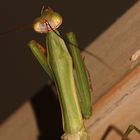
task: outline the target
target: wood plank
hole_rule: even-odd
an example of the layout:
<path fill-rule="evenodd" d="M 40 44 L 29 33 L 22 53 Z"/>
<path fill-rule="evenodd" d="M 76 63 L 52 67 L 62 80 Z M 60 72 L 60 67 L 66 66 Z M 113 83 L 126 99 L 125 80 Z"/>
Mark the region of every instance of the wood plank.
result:
<path fill-rule="evenodd" d="M 105 65 L 101 63 L 96 59 L 92 56 L 87 53 L 84 53 L 85 57 L 85 61 L 88 69 L 91 75 L 92 80 L 94 89 L 93 94 L 93 100 L 94 102 L 100 98 L 103 95 L 115 84 L 119 81 L 132 70 L 135 66 L 139 64 L 140 60 L 140 59 L 138 59 L 134 62 L 130 61 L 131 56 L 138 50 L 140 49 L 140 1 L 138 1 L 135 5 L 126 12 L 122 17 L 118 18 L 114 24 L 98 38 L 92 43 L 91 43 L 87 49 L 89 52 L 93 53 L 97 56 L 98 56 L 107 64 L 111 67 L 111 69 L 109 68 Z"/>
<path fill-rule="evenodd" d="M 38 133 L 38 129 L 37 129 L 35 117 L 30 103 L 28 102 L 21 107 L 11 116 L 0 126 L 0 140 L 37 140 Z"/>
<path fill-rule="evenodd" d="M 139 66 L 135 69 L 115 86 L 105 95 L 98 101 L 96 103 L 94 107 L 93 108 L 93 116 L 89 119 L 91 120 L 86 121 L 86 125 L 89 131 L 90 136 L 92 140 L 101 140 L 102 137 L 107 129 L 112 125 L 114 126 L 123 132 L 125 131 L 130 124 L 133 124 L 140 128 L 140 79 L 140 66 Z M 107 138 L 107 140 L 118 140 L 121 138 L 120 137 L 115 131 L 111 131 L 111 132 Z M 140 139 L 140 135 L 139 135 L 135 132 L 133 132 L 131 136 L 130 135 L 131 140 L 138 140 Z"/>

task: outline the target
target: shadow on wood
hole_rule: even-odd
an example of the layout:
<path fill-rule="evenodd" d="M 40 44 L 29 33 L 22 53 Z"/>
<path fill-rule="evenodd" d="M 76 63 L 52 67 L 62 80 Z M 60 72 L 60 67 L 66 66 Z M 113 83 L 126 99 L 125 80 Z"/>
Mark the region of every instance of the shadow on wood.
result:
<path fill-rule="evenodd" d="M 39 93 L 34 97 L 33 97 L 31 101 L 35 114 L 39 131 L 39 135 L 38 140 L 44 140 L 49 139 L 56 140 L 60 139 L 60 135 L 61 136 L 63 131 L 62 128 L 62 124 L 60 108 L 59 102 L 56 96 L 53 92 L 53 91 L 50 86 L 45 86 L 45 87 L 41 89 Z"/>

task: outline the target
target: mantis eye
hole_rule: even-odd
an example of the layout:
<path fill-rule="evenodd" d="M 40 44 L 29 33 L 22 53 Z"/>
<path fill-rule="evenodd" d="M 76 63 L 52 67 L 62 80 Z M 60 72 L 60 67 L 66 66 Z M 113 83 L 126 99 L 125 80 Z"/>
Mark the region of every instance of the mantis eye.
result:
<path fill-rule="evenodd" d="M 59 14 L 55 12 L 52 16 L 51 20 L 47 22 L 49 23 L 49 24 L 54 30 L 58 28 L 62 23 L 62 18 Z"/>
<path fill-rule="evenodd" d="M 48 32 L 47 25 L 46 24 L 42 22 L 42 23 L 39 21 L 38 21 L 34 23 L 33 26 L 34 30 L 39 33 L 47 33 Z"/>

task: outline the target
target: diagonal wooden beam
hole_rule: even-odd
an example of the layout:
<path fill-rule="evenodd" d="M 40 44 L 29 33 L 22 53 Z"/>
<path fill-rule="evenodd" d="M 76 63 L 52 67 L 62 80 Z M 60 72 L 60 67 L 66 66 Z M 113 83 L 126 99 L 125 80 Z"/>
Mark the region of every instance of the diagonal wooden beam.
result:
<path fill-rule="evenodd" d="M 112 69 L 112 70 L 109 69 L 104 65 L 100 63 L 96 59 L 89 55 L 85 53 L 86 57 L 86 63 L 88 68 L 94 79 L 93 80 L 95 87 L 93 97 L 94 102 L 97 101 L 93 107 L 93 115 L 90 120 L 85 122 L 88 128 L 90 136 L 91 136 L 91 140 L 100 140 L 108 128 L 113 125 L 116 128 L 120 130 L 118 131 L 124 132 L 130 124 L 133 124 L 140 128 L 140 118 L 139 120 L 140 112 L 140 68 L 139 64 L 140 62 L 140 28 L 140 0 L 135 5 L 126 12 L 122 17 L 118 18 L 114 24 L 109 28 L 87 48 L 87 50 L 94 53 L 107 63 Z M 106 140 L 117 140 L 121 138 L 115 131 L 111 131 Z M 135 140 L 139 140 L 140 136 L 133 132 L 130 138 Z M 135 59 L 131 57 L 137 56 Z"/>
<path fill-rule="evenodd" d="M 109 68 L 105 65 L 101 63 L 96 59 L 90 55 L 88 53 L 84 52 L 86 64 L 89 71 L 93 80 L 94 91 L 93 92 L 93 97 L 94 102 L 100 98 L 103 95 L 114 85 L 118 82 L 132 70 L 135 66 L 139 64 L 140 60 L 139 58 L 135 61 L 130 61 L 131 56 L 137 51 L 140 49 L 140 2 L 138 1 L 135 5 L 128 10 L 123 16 L 119 17 L 118 18 L 114 24 L 110 27 L 100 36 L 93 42 L 91 43 L 87 49 L 89 51 L 102 59 L 105 63 L 109 65 L 112 69 Z"/>

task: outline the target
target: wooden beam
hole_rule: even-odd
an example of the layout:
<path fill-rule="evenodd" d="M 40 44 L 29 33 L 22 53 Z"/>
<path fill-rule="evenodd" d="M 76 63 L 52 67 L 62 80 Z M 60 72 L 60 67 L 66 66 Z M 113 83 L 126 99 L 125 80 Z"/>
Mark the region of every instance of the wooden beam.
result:
<path fill-rule="evenodd" d="M 89 131 L 90 137 L 91 135 L 91 140 L 101 140 L 102 137 L 105 133 L 108 128 L 113 125 L 114 127 L 119 129 L 121 132 L 125 132 L 125 131 L 130 124 L 133 124 L 140 128 L 140 65 L 135 69 L 122 80 L 115 86 L 105 95 L 98 101 L 96 103 L 93 107 L 93 116 L 87 121 L 85 123 Z M 112 129 L 112 130 L 107 138 L 107 140 L 119 140 L 120 136 Z M 133 140 L 138 140 L 140 139 L 140 135 L 139 135 L 135 132 L 129 137 Z"/>
<path fill-rule="evenodd" d="M 94 91 L 93 92 L 93 100 L 95 104 L 93 107 L 93 115 L 89 121 L 85 121 L 88 128 L 91 140 L 100 140 L 107 129 L 112 125 L 114 126 L 123 132 L 127 129 L 128 125 L 133 124 L 140 128 L 140 93 L 140 65 L 139 67 L 140 61 L 139 55 L 140 49 L 140 1 L 139 1 L 131 8 L 121 17 L 117 19 L 115 23 L 93 42 L 87 49 L 89 51 L 102 59 L 111 69 L 106 66 L 98 61 L 97 59 L 86 53 L 84 53 L 86 57 L 86 63 L 90 73 L 93 78 Z M 107 138 L 107 140 L 117 140 L 121 138 L 116 132 L 112 131 Z M 131 135 L 132 140 L 139 140 L 140 136 L 135 133 Z M 137 59 L 132 61 L 132 56 L 137 55 Z"/>
<path fill-rule="evenodd" d="M 85 57 L 85 61 L 93 82 L 93 89 L 94 87 L 93 96 L 93 100 L 94 102 L 100 98 L 103 95 L 114 85 L 118 82 L 131 71 L 134 67 L 138 65 L 140 61 L 140 58 L 135 61 L 130 61 L 131 56 L 137 51 L 140 50 L 140 1 L 138 1 L 135 5 L 126 12 L 122 17 L 118 17 L 118 18 L 114 24 L 109 28 L 90 45 L 86 50 L 92 53 L 93 53 L 105 62 L 110 67 L 108 67 L 92 56 L 85 52 L 84 53 Z"/>
<path fill-rule="evenodd" d="M 0 126 L 0 140 L 37 140 L 38 132 L 38 131 L 34 114 L 32 108 L 31 104 L 28 102 L 22 106 L 12 115 L 2 124 Z"/>

